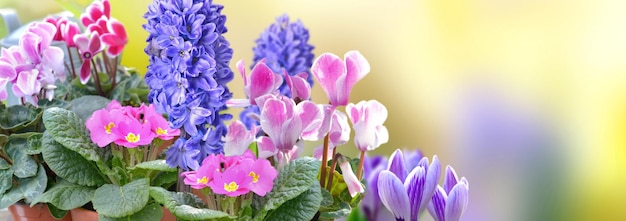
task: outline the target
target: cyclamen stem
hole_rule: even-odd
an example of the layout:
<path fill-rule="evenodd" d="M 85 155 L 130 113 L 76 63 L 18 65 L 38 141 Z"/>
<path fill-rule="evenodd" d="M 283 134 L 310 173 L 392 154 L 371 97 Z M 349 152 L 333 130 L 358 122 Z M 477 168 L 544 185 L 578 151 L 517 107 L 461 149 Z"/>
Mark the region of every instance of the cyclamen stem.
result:
<path fill-rule="evenodd" d="M 70 47 L 66 44 L 66 46 L 68 54 L 70 61 L 70 67 L 72 68 L 70 68 L 72 75 L 73 78 L 76 78 L 75 70 L 74 65 L 73 58 Z"/>
<path fill-rule="evenodd" d="M 321 167 L 320 184 L 323 189 L 325 187 L 327 164 L 328 158 L 327 156 L 328 154 L 329 138 L 330 140 L 329 133 L 325 135 L 323 149 L 322 158 Z"/>
<path fill-rule="evenodd" d="M 364 163 L 365 151 L 361 151 L 360 159 L 359 161 L 359 165 L 357 171 L 356 177 L 360 180 L 361 178 L 363 167 Z"/>
<path fill-rule="evenodd" d="M 94 80 L 94 83 L 96 87 L 97 91 L 100 96 L 104 96 L 104 94 L 102 90 L 98 74 L 98 68 L 94 60 L 92 59 L 91 58 L 91 62 L 94 68 L 93 72 L 92 72 Z"/>
<path fill-rule="evenodd" d="M 337 165 L 337 160 L 340 156 L 342 154 L 337 154 L 336 152 L 336 148 L 333 148 L 333 157 L 328 180 L 326 187 L 327 191 L 331 191 L 332 187 L 332 184 L 334 176 L 334 172 Z"/>

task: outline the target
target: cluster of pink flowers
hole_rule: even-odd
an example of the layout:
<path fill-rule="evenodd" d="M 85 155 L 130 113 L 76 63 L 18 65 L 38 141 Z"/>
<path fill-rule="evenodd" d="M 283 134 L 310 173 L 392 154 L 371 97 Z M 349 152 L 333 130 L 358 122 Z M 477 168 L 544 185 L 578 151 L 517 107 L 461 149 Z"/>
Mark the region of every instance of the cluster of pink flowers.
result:
<path fill-rule="evenodd" d="M 92 115 L 86 122 L 86 126 L 90 133 L 91 138 L 99 147 L 103 147 L 113 142 L 114 143 L 129 148 L 134 148 L 138 146 L 150 144 L 154 138 L 158 138 L 162 140 L 168 140 L 180 135 L 179 129 L 171 129 L 168 122 L 161 114 L 157 113 L 153 104 L 147 106 L 143 104 L 139 107 L 121 106 L 119 102 L 113 100 L 106 108 L 95 111 Z"/>
<path fill-rule="evenodd" d="M 184 183 L 195 189 L 202 189 L 208 187 L 216 194 L 221 194 L 232 197 L 235 197 L 249 193 L 251 191 L 262 197 L 272 189 L 274 180 L 277 176 L 278 172 L 270 163 L 267 159 L 261 158 L 257 159 L 251 151 L 247 150 L 242 155 L 226 156 L 222 154 L 216 155 L 211 154 L 203 160 L 201 165 L 197 170 L 184 172 L 180 175 L 184 177 Z"/>
<path fill-rule="evenodd" d="M 52 18 L 47 18 L 46 22 L 53 24 L 57 29 L 53 39 L 59 41 L 64 41 L 68 47 L 77 48 L 80 54 L 82 63 L 79 76 L 83 85 L 89 80 L 92 66 L 92 60 L 96 55 L 105 50 L 107 56 L 113 58 L 121 54 L 128 40 L 127 34 L 124 25 L 111 16 L 111 7 L 108 0 L 96 0 L 86 8 L 86 12 L 81 15 L 80 21 L 87 30 L 81 34 L 79 24 L 64 17 Z"/>
<path fill-rule="evenodd" d="M 22 103 L 29 102 L 36 106 L 41 93 L 46 98 L 51 100 L 54 96 L 55 83 L 57 79 L 64 80 L 65 76 L 63 59 L 64 51 L 58 47 L 51 46 L 56 30 L 55 26 L 44 22 L 36 22 L 29 25 L 19 41 L 19 45 L 6 48 L 2 48 L 0 55 L 0 101 L 5 100 L 7 96 L 6 86 L 9 81 L 12 85 L 12 91 L 17 97 L 22 99 Z"/>

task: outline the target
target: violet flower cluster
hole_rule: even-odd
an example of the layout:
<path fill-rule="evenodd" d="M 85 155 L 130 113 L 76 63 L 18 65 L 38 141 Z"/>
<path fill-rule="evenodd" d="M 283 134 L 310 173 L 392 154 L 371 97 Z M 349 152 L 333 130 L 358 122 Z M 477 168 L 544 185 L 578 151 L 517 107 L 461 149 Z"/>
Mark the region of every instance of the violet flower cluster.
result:
<path fill-rule="evenodd" d="M 314 57 L 313 51 L 314 47 L 308 43 L 310 35 L 308 30 L 300 20 L 294 22 L 290 22 L 289 16 L 285 14 L 276 18 L 276 22 L 267 27 L 256 41 L 256 45 L 253 49 L 253 63 L 250 68 L 254 68 L 257 63 L 264 62 L 272 71 L 280 76 L 287 75 L 292 76 L 299 75 L 306 80 L 307 84 L 313 86 L 313 79 L 311 75 L 310 70 Z M 241 120 L 249 129 L 254 125 L 260 125 L 257 117 L 260 112 L 259 106 L 253 105 L 244 109 L 240 115 Z M 286 80 L 283 80 L 278 89 L 281 94 L 289 97 L 294 98 Z"/>
<path fill-rule="evenodd" d="M 149 5 L 149 10 L 144 16 L 149 22 L 143 26 L 149 34 L 145 51 L 150 57 L 150 63 L 144 79 L 151 90 L 148 96 L 149 101 L 155 104 L 157 111 L 167 114 L 173 128 L 182 128 L 181 136 L 167 152 L 167 163 L 171 166 L 177 166 L 185 170 L 197 169 L 201 161 L 209 154 L 218 154 L 223 152 L 223 143 L 221 139 L 226 133 L 226 128 L 223 121 L 231 118 L 231 115 L 219 113 L 226 108 L 225 103 L 233 96 L 225 84 L 233 79 L 233 73 L 229 67 L 229 63 L 232 56 L 232 50 L 223 35 L 228 29 L 224 26 L 226 17 L 220 13 L 224 6 L 212 3 L 212 0 L 156 0 Z"/>
<path fill-rule="evenodd" d="M 397 149 L 391 156 L 389 161 L 381 157 L 366 158 L 365 165 L 365 178 L 367 182 L 367 191 L 361 205 L 361 209 L 368 220 L 406 220 L 417 221 L 421 213 L 427 209 L 433 218 L 437 221 L 458 221 L 468 204 L 469 183 L 465 177 L 459 179 L 451 166 L 447 166 L 444 181 L 443 187 L 437 184 L 440 176 L 441 165 L 436 155 L 431 162 L 419 152 L 403 152 Z"/>

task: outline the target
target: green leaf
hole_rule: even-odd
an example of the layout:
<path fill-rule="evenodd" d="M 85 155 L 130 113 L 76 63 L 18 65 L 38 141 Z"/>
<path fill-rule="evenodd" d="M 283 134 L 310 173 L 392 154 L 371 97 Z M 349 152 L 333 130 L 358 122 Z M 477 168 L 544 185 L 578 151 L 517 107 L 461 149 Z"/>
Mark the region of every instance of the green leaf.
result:
<path fill-rule="evenodd" d="M 29 126 L 36 122 L 38 119 L 38 113 L 37 109 L 31 108 L 25 106 L 17 105 L 8 107 L 5 111 L 0 112 L 0 128 L 7 130 L 12 130 L 16 131 Z"/>
<path fill-rule="evenodd" d="M 323 188 L 322 187 L 321 191 L 323 198 L 322 203 L 321 201 L 321 206 L 327 207 L 332 205 L 334 201 L 332 196 L 329 191 Z"/>
<path fill-rule="evenodd" d="M 178 172 L 161 172 L 156 175 L 152 181 L 152 185 L 154 186 L 158 186 L 166 188 L 168 188 L 177 182 L 178 176 Z"/>
<path fill-rule="evenodd" d="M 57 208 L 53 205 L 49 203 L 46 204 L 49 210 L 51 215 L 56 219 L 62 219 L 70 211 L 64 210 L 62 210 Z"/>
<path fill-rule="evenodd" d="M 0 147 L 4 147 L 5 145 L 8 141 L 9 137 L 8 136 L 4 134 L 0 134 Z"/>
<path fill-rule="evenodd" d="M 10 168 L 11 166 L 5 159 L 1 158 L 0 159 L 0 170 L 5 170 Z"/>
<path fill-rule="evenodd" d="M 94 195 L 95 190 L 91 188 L 71 183 L 65 180 L 61 180 L 37 199 L 31 203 L 31 206 L 39 202 L 44 202 L 49 203 L 53 205 L 57 208 L 63 210 L 69 210 L 80 207 L 91 201 Z"/>
<path fill-rule="evenodd" d="M 32 133 L 26 140 L 26 147 L 28 148 L 24 149 L 25 154 L 34 155 L 41 153 L 41 141 L 43 134 L 44 133 Z"/>
<path fill-rule="evenodd" d="M 44 111 L 43 117 L 43 121 L 47 129 L 47 132 L 51 134 L 54 140 L 71 150 L 75 151 L 85 158 L 91 161 L 101 162 L 102 161 L 100 156 L 96 150 L 99 147 L 92 142 L 83 121 L 79 117 L 79 116 L 68 110 L 54 107 Z"/>
<path fill-rule="evenodd" d="M 170 192 L 160 187 L 150 187 L 150 196 L 157 202 L 165 206 L 175 216 L 183 220 L 201 220 L 225 218 L 230 218 L 229 214 L 219 211 L 212 210 L 204 208 L 204 203 L 194 195 L 184 192 Z"/>
<path fill-rule="evenodd" d="M 0 196 L 3 194 L 12 187 L 12 183 L 13 179 L 12 180 L 13 174 L 13 170 L 9 168 L 5 169 L 0 170 Z"/>
<path fill-rule="evenodd" d="M 141 179 L 135 180 L 123 186 L 119 186 L 111 184 L 106 184 L 102 186 L 95 191 L 95 195 L 92 201 L 94 208 L 98 213 L 108 217 L 119 218 L 128 216 L 138 212 L 146 206 L 149 198 L 149 181 L 146 177 Z"/>
<path fill-rule="evenodd" d="M 9 156 L 13 161 L 13 165 L 10 167 L 13 169 L 15 176 L 21 178 L 25 178 L 35 176 L 37 172 L 37 164 L 35 160 L 24 152 L 24 149 L 26 149 L 26 139 L 10 139 L 6 146 L 5 145 L 6 151 Z"/>
<path fill-rule="evenodd" d="M 178 170 L 177 168 L 173 168 L 168 165 L 165 160 L 155 160 L 153 161 L 149 161 L 140 163 L 129 169 L 136 169 L 136 168 L 152 170 L 170 172 L 177 172 Z"/>
<path fill-rule="evenodd" d="M 337 210 L 333 211 L 329 211 L 323 212 L 320 214 L 320 218 L 327 219 L 332 219 L 332 220 L 346 217 L 349 215 L 350 215 L 352 209 L 348 202 L 340 202 L 339 204 L 340 208 Z"/>
<path fill-rule="evenodd" d="M 105 216 L 101 214 L 99 214 L 98 219 L 100 221 L 126 221 L 130 220 L 135 221 L 150 221 L 159 220 L 162 218 L 163 214 L 162 208 L 159 204 L 153 203 L 151 203 L 138 212 L 133 214 L 133 215 L 127 217 L 117 218 L 113 218 Z"/>
<path fill-rule="evenodd" d="M 23 198 L 23 193 L 18 188 L 14 188 L 10 190 L 0 197 L 0 209 L 6 208 L 16 203 Z"/>
<path fill-rule="evenodd" d="M 358 207 L 354 209 L 353 209 L 349 216 L 347 217 L 347 221 L 367 221 L 366 217 L 365 216 L 359 207 Z"/>
<path fill-rule="evenodd" d="M 268 212 L 268 213 L 264 220 L 296 220 L 307 221 L 312 219 L 318 211 L 323 197 L 322 197 L 319 183 L 314 182 L 312 186 L 307 190 L 301 194 L 294 198 L 286 202 L 276 209 Z"/>
<path fill-rule="evenodd" d="M 266 211 L 272 210 L 277 208 L 282 204 L 298 196 L 309 189 L 313 184 L 318 182 L 317 175 L 320 170 L 320 161 L 310 157 L 302 157 L 304 158 L 299 158 L 291 162 L 279 171 L 278 177 L 275 179 L 273 189 L 264 197 L 267 201 L 263 208 Z"/>
<path fill-rule="evenodd" d="M 75 99 L 70 102 L 67 109 L 73 112 L 79 116 L 83 121 L 83 122 L 87 120 L 95 111 L 106 107 L 111 101 L 105 97 L 93 95 L 89 95 L 87 96 L 83 96 Z"/>
<path fill-rule="evenodd" d="M 47 184 L 47 176 L 45 170 L 41 164 L 37 170 L 37 174 L 35 177 L 23 178 L 18 178 L 17 181 L 19 183 L 18 188 L 21 191 L 26 203 L 30 203 L 41 196 L 46 188 Z"/>
<path fill-rule="evenodd" d="M 76 184 L 87 186 L 96 186 L 108 183 L 96 165 L 92 162 L 87 160 L 77 153 L 65 147 L 52 139 L 51 135 L 46 132 L 42 139 L 42 147 L 43 145 L 42 155 L 50 169 L 56 173 L 60 177 Z"/>

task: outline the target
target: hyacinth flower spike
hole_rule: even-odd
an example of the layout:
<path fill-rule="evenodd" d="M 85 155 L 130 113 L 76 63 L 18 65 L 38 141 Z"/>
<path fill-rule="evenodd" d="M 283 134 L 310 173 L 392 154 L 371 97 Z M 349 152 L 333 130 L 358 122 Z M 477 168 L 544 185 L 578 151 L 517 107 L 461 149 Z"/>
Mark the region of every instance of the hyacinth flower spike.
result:
<path fill-rule="evenodd" d="M 446 175 L 444 179 L 444 187 L 438 186 L 430 202 L 427 207 L 430 214 L 437 221 L 458 221 L 466 208 L 468 203 L 469 197 L 468 198 L 469 186 L 468 182 L 464 176 L 459 180 L 453 168 L 448 165 L 446 169 Z"/>
<path fill-rule="evenodd" d="M 390 160 L 388 169 L 380 172 L 377 185 L 379 196 L 385 206 L 396 218 L 396 220 L 406 220 L 417 221 L 420 213 L 424 210 L 432 197 L 439 177 L 440 165 L 438 158 L 434 155 L 432 164 L 428 165 L 428 158 L 423 157 L 418 166 L 412 169 L 403 181 L 396 173 L 405 173 L 401 170 L 393 171 L 389 170 L 392 165 L 406 165 L 406 163 L 395 163 L 392 161 L 400 160 L 404 161 L 404 157 L 395 157 Z M 395 167 L 397 169 L 402 167 Z"/>

